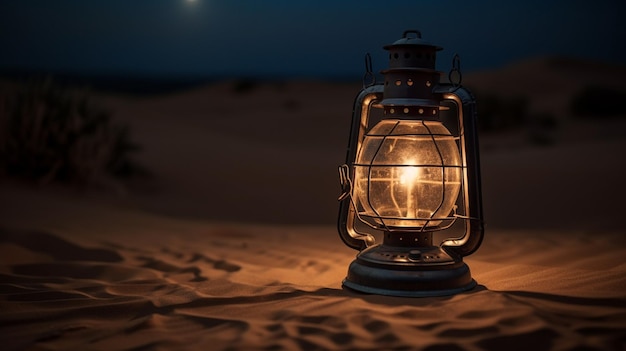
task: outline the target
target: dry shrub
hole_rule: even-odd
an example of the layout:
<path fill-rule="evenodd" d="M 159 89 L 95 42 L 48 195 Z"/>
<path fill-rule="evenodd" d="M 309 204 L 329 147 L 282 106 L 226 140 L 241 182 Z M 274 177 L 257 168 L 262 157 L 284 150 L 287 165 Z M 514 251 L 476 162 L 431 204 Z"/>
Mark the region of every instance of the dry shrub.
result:
<path fill-rule="evenodd" d="M 128 127 L 114 124 L 111 120 L 111 113 L 91 102 L 87 94 L 59 87 L 50 80 L 12 85 L 3 89 L 0 101 L 0 166 L 6 174 L 36 180 L 41 183 L 56 181 L 88 183 L 107 177 L 129 176 L 139 170 L 129 156 L 137 147 L 130 139 Z"/>
<path fill-rule="evenodd" d="M 583 118 L 604 118 L 621 117 L 626 115 L 623 108 L 623 104 L 626 99 L 626 91 L 615 89 L 610 87 L 596 86 L 586 86 L 575 94 L 572 98 L 570 104 L 570 112 L 575 116 Z"/>

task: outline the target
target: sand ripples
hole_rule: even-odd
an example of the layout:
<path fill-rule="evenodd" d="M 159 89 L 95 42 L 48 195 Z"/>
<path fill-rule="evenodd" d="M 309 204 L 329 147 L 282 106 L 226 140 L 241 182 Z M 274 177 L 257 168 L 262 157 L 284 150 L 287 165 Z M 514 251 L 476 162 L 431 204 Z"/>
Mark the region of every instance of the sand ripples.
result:
<path fill-rule="evenodd" d="M 318 282 L 329 274 L 340 280 L 349 257 L 339 253 L 325 253 L 323 245 L 315 244 L 304 248 L 292 243 L 298 238 L 288 235 L 278 240 L 245 236 L 229 242 L 212 241 L 209 235 L 205 247 L 166 246 L 154 243 L 139 247 L 126 246 L 119 240 L 88 247 L 49 233 L 8 231 L 2 231 L 0 245 L 6 253 L 14 248 L 33 255 L 4 259 L 0 277 L 0 292 L 2 343 L 10 350 L 32 349 L 43 350 L 85 349 L 96 350 L 167 350 L 190 349 L 231 350 L 492 350 L 568 350 L 582 348 L 593 350 L 619 350 L 626 341 L 626 299 L 623 295 L 610 297 L 572 296 L 527 290 L 491 290 L 482 285 L 470 293 L 450 297 L 415 299 L 363 295 L 339 289 L 338 282 L 327 286 Z"/>

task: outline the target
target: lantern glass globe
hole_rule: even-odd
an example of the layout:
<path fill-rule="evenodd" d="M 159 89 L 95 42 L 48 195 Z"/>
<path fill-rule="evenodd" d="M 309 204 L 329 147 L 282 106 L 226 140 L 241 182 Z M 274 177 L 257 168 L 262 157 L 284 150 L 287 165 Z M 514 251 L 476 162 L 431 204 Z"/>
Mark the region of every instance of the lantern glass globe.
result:
<path fill-rule="evenodd" d="M 378 228 L 414 228 L 435 227 L 441 224 L 443 218 L 449 217 L 457 200 L 461 184 L 462 171 L 459 151 L 455 139 L 440 121 L 407 120 L 387 119 L 381 121 L 366 134 L 355 164 L 354 196 L 360 216 L 369 217 Z"/>

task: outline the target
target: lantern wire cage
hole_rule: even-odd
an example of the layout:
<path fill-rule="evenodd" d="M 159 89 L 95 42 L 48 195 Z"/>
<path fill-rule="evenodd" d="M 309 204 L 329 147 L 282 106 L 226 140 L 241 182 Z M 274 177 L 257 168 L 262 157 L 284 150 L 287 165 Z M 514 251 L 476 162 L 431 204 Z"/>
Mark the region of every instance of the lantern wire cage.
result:
<path fill-rule="evenodd" d="M 366 163 L 353 162 L 351 166 L 347 164 L 339 165 L 339 175 L 342 193 L 337 200 L 341 201 L 348 198 L 352 212 L 359 222 L 376 231 L 389 233 L 404 232 L 447 232 L 438 241 L 440 246 L 446 243 L 462 240 L 465 233 L 462 229 L 452 232 L 448 230 L 462 222 L 479 219 L 466 214 L 465 209 L 464 196 L 458 196 L 454 194 L 456 200 L 448 213 L 441 215 L 440 211 L 446 200 L 446 192 L 442 191 L 439 201 L 431 215 L 422 217 L 416 216 L 395 216 L 383 214 L 368 202 L 371 210 L 368 214 L 360 201 L 353 196 L 354 186 L 353 180 L 358 167 L 368 169 L 366 182 L 369 186 L 372 182 L 372 169 L 389 168 L 398 169 L 405 168 L 420 169 L 435 168 L 441 171 L 442 190 L 446 188 L 446 174 L 449 169 L 460 170 L 459 189 L 457 193 L 466 191 L 467 167 L 462 161 L 456 165 L 446 164 L 436 138 L 448 138 L 454 141 L 457 154 L 461 157 L 465 151 L 463 143 L 464 129 L 460 123 L 450 124 L 446 122 L 446 127 L 454 131 L 455 135 L 432 132 L 425 120 L 416 120 L 427 131 L 423 133 L 415 132 L 411 133 L 394 134 L 394 137 L 398 137 L 429 140 L 437 154 L 438 163 L 429 164 L 411 165 L 396 163 L 374 164 L 375 155 Z M 381 148 L 390 135 L 373 133 L 371 129 L 364 132 L 364 137 L 377 137 L 382 139 L 377 148 L 376 155 L 380 152 Z M 405 221 L 420 222 L 424 225 L 406 226 L 391 225 L 390 222 Z M 364 240 L 372 234 L 359 231 L 355 229 L 352 236 Z M 456 106 L 443 106 L 438 106 L 442 112 L 447 111 L 453 112 Z M 369 108 L 380 108 L 381 106 L 375 102 Z M 446 120 L 446 113 L 441 113 L 442 120 Z M 394 121 L 395 127 L 401 121 Z"/>

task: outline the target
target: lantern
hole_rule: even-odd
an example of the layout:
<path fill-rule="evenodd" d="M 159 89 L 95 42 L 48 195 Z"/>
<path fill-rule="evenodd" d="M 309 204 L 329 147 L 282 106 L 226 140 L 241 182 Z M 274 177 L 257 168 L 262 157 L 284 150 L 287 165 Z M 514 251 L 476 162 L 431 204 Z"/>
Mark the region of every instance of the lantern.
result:
<path fill-rule="evenodd" d="M 344 286 L 361 292 L 397 296 L 433 296 L 450 295 L 471 289 L 476 285 L 463 258 L 477 250 L 483 239 L 482 203 L 475 102 L 473 95 L 460 84 L 459 56 L 454 57 L 449 83 L 439 83 L 440 72 L 435 70 L 436 54 L 441 48 L 424 41 L 419 31 L 405 31 L 402 38 L 383 48 L 389 51 L 389 68 L 381 72 L 385 78 L 383 84 L 367 84 L 355 99 L 346 163 L 339 167 L 342 190 L 338 226 L 340 236 L 346 245 L 360 251 L 349 267 Z M 372 78 L 369 54 L 366 58 L 367 77 Z"/>

